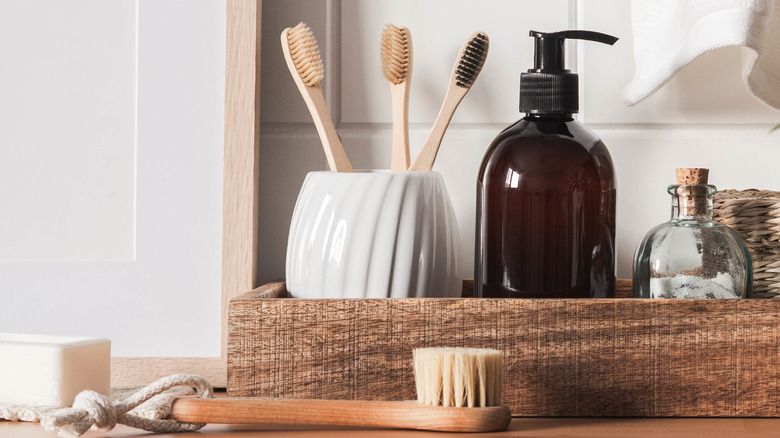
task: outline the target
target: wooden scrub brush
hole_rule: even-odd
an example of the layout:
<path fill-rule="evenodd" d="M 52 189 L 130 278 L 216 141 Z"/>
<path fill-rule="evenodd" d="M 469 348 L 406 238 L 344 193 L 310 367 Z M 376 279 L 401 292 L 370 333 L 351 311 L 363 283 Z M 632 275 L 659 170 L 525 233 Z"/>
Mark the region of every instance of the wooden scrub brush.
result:
<path fill-rule="evenodd" d="M 316 40 L 310 28 L 303 22 L 292 28 L 285 29 L 281 34 L 281 43 L 285 59 L 292 76 L 312 116 L 325 151 L 330 170 L 340 172 L 352 172 L 353 169 L 340 141 L 328 111 L 320 84 L 324 76 L 323 64 Z"/>
<path fill-rule="evenodd" d="M 171 410 L 173 418 L 182 422 L 203 423 L 287 425 L 317 425 L 428 430 L 454 432 L 488 432 L 506 430 L 511 422 L 511 413 L 508 407 L 500 404 L 503 379 L 502 356 L 499 350 L 456 348 L 426 348 L 414 350 L 414 367 L 418 401 L 376 401 L 277 399 L 216 399 L 184 398 L 176 399 Z"/>

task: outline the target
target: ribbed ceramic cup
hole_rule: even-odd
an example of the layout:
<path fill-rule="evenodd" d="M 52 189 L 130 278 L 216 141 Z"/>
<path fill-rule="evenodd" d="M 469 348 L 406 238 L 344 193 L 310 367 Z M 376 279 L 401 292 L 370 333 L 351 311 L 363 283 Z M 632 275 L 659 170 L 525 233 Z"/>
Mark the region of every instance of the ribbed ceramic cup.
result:
<path fill-rule="evenodd" d="M 458 270 L 460 239 L 454 211 L 441 175 L 435 172 L 356 171 L 352 173 L 312 172 L 307 175 L 295 206 L 288 239 L 286 266 L 287 289 L 297 298 L 393 298 L 416 297 L 455 297 L 461 295 L 461 280 Z"/>

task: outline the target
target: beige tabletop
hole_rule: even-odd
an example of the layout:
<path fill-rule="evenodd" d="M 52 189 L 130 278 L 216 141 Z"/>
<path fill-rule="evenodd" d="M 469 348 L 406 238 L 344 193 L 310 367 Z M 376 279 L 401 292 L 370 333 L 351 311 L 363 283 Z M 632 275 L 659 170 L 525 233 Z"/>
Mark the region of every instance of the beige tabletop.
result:
<path fill-rule="evenodd" d="M 763 419 L 707 418 L 676 418 L 672 419 L 650 418 L 515 418 L 508 431 L 494 434 L 479 434 L 478 436 L 561 437 L 653 437 L 658 436 L 685 437 L 780 437 L 780 418 Z M 331 428 L 325 429 L 293 427 L 275 428 L 256 426 L 209 425 L 199 432 L 191 433 L 150 435 L 144 432 L 121 426 L 110 432 L 91 431 L 83 436 L 88 438 L 105 437 L 168 437 L 172 438 L 199 437 L 349 437 L 441 437 L 453 435 L 466 436 L 477 436 L 477 434 L 453 434 L 430 432 Z M 0 422 L 0 438 L 51 438 L 57 435 L 45 431 L 37 424 Z"/>

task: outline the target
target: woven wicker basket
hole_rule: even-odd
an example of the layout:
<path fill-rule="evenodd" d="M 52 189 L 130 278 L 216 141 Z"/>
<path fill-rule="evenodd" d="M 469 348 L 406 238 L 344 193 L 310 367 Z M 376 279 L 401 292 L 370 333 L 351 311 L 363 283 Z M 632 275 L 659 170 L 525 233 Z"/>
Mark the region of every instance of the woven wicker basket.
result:
<path fill-rule="evenodd" d="M 752 257 L 753 269 L 753 297 L 758 298 L 775 298 L 780 299 L 780 192 L 764 190 L 722 190 L 715 194 L 713 203 L 715 220 L 732 228 L 746 241 Z"/>

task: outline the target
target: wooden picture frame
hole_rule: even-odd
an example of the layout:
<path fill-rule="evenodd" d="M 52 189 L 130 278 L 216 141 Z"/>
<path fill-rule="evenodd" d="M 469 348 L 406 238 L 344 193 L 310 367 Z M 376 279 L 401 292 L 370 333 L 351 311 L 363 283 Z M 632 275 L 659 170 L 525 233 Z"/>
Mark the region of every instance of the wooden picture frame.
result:
<path fill-rule="evenodd" d="M 262 0 L 226 0 L 226 49 L 224 157 L 223 186 L 221 295 L 221 352 L 219 357 L 112 357 L 111 386 L 144 384 L 173 373 L 195 373 L 203 376 L 216 387 L 225 387 L 227 382 L 226 364 L 227 350 L 227 314 L 229 299 L 256 288 L 257 227 L 258 205 L 260 67 Z"/>

